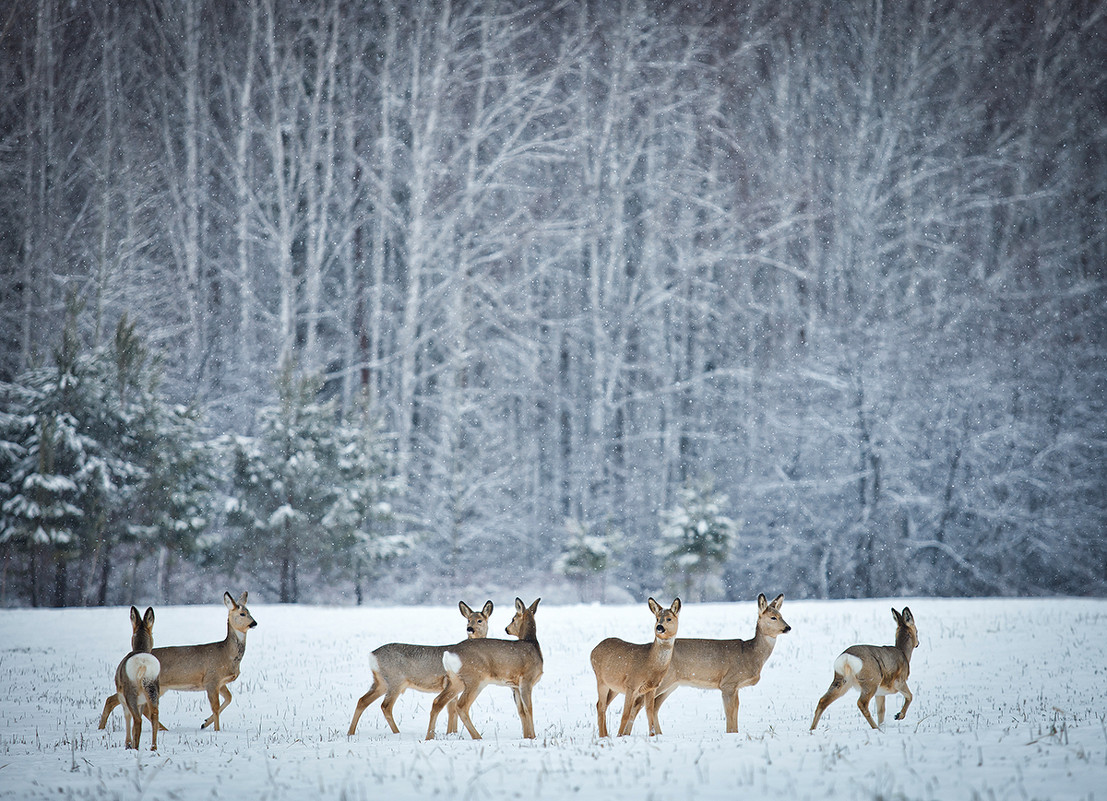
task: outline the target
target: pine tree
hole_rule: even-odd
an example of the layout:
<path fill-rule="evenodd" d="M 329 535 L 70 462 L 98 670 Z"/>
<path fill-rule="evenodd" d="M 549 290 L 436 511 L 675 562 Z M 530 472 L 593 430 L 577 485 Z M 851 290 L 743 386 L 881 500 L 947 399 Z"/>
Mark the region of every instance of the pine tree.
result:
<path fill-rule="evenodd" d="M 120 544 L 129 544 L 136 565 L 155 544 L 169 550 L 189 550 L 207 521 L 199 511 L 205 504 L 207 480 L 197 414 L 163 404 L 157 394 L 157 366 L 126 317 L 120 319 L 112 343 L 94 350 L 83 347 L 76 330 L 81 304 L 71 298 L 61 342 L 51 364 L 32 368 L 0 388 L 6 412 L 0 416 L 0 473 L 10 477 L 0 485 L 0 539 L 19 551 L 26 567 L 31 603 L 60 606 L 75 602 L 106 603 Z M 47 594 L 42 569 L 47 563 L 54 568 L 53 589 Z M 73 563 L 78 567 L 77 581 L 69 573 Z"/>
<path fill-rule="evenodd" d="M 709 584 L 725 561 L 736 539 L 738 526 L 732 519 L 722 513 L 728 501 L 727 496 L 715 493 L 711 482 L 706 480 L 686 485 L 679 490 L 677 502 L 673 508 L 661 512 L 660 539 L 656 552 L 662 563 L 663 570 L 685 598 L 698 597 L 702 599 L 709 594 Z"/>
<path fill-rule="evenodd" d="M 315 377 L 297 378 L 290 367 L 283 371 L 278 385 L 279 403 L 259 411 L 256 437 L 235 436 L 231 447 L 234 465 L 227 507 L 229 523 L 241 535 L 225 543 L 243 563 L 251 566 L 259 576 L 277 574 L 276 588 L 280 602 L 296 603 L 300 596 L 300 576 L 306 569 L 323 574 L 360 570 L 359 563 L 380 555 L 373 549 L 389 543 L 370 529 L 373 518 L 388 512 L 383 504 L 390 489 L 370 427 L 345 424 L 338 418 L 335 401 L 317 401 L 321 383 Z"/>
<path fill-rule="evenodd" d="M 567 518 L 564 524 L 569 536 L 555 565 L 555 570 L 577 585 L 579 598 L 584 601 L 588 586 L 593 584 L 593 591 L 600 601 L 604 600 L 604 581 L 606 572 L 611 568 L 623 540 L 623 532 L 609 528 L 599 533 L 594 532 L 589 525 L 575 518 Z"/>

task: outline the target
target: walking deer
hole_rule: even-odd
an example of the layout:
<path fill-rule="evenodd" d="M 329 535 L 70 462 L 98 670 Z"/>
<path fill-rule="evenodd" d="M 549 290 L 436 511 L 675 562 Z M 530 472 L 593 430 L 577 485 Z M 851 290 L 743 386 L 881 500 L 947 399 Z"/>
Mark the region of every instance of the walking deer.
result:
<path fill-rule="evenodd" d="M 534 617 L 540 599 L 536 599 L 529 607 L 516 597 L 514 617 L 505 630 L 507 634 L 517 637 L 517 641 L 494 639 L 470 639 L 450 647 L 443 653 L 442 661 L 448 680 L 445 689 L 433 700 L 426 740 L 434 740 L 436 720 L 443 707 L 456 699 L 456 711 L 472 739 L 482 739 L 469 717 L 469 709 L 484 687 L 490 684 L 509 686 L 512 690 L 525 738 L 532 739 L 536 737 L 533 717 L 532 690 L 543 673 L 543 660 Z"/>
<path fill-rule="evenodd" d="M 757 597 L 758 615 L 754 637 L 750 640 L 734 639 L 729 640 L 682 638 L 676 640 L 669 669 L 657 690 L 655 708 L 659 708 L 678 686 L 687 686 L 721 690 L 726 722 L 726 733 L 736 733 L 739 704 L 739 689 L 758 684 L 762 668 L 774 649 L 777 636 L 792 630 L 779 611 L 785 596 L 779 594 L 770 604 L 763 593 Z M 659 725 L 655 722 L 657 733 L 661 733 Z"/>
<path fill-rule="evenodd" d="M 222 599 L 228 611 L 227 635 L 224 640 L 201 645 L 161 647 L 153 650 L 153 654 L 161 663 L 160 690 L 193 691 L 206 691 L 212 712 L 200 728 L 205 728 L 212 724 L 215 731 L 220 731 L 220 714 L 233 699 L 227 685 L 236 680 L 240 673 L 240 664 L 245 652 L 247 631 L 258 625 L 246 607 L 247 592 L 243 592 L 237 601 L 226 591 Z M 119 702 L 115 695 L 106 699 L 99 725 L 100 730 L 105 728 L 109 715 Z"/>
<path fill-rule="evenodd" d="M 668 609 L 664 608 L 651 597 L 648 604 L 656 619 L 653 643 L 641 644 L 629 643 L 617 638 L 608 638 L 599 643 L 591 652 L 591 663 L 596 676 L 598 696 L 597 707 L 599 737 L 608 737 L 606 714 L 608 706 L 617 694 L 624 693 L 624 704 L 618 732 L 619 736 L 629 735 L 638 712 L 645 705 L 650 736 L 661 733 L 657 721 L 657 691 L 670 667 L 673 656 L 681 606 L 680 600 L 676 598 Z"/>
<path fill-rule="evenodd" d="M 907 683 L 912 653 L 919 643 L 915 621 L 909 608 L 904 607 L 902 613 L 891 610 L 897 626 L 894 646 L 855 645 L 848 648 L 834 662 L 834 677 L 829 688 L 817 704 L 811 729 L 815 729 L 825 709 L 853 686 L 861 690 L 857 704 L 862 714 L 874 730 L 878 728 L 869 711 L 869 701 L 875 696 L 879 725 L 883 725 L 885 713 L 885 695 L 900 693 L 905 700 L 901 709 L 894 717 L 897 721 L 903 719 L 913 697 Z"/>
<path fill-rule="evenodd" d="M 381 710 L 393 733 L 400 733 L 391 709 L 405 690 L 412 689 L 424 692 L 440 693 L 445 689 L 448 679 L 441 659 L 448 646 L 415 645 L 403 643 L 388 643 L 377 648 L 369 655 L 369 666 L 374 680 L 370 690 L 358 700 L 347 736 L 354 735 L 360 718 L 366 708 L 382 695 Z M 488 621 L 494 607 L 490 599 L 480 611 L 475 611 L 463 602 L 459 602 L 459 610 L 467 621 L 466 630 L 469 639 L 481 639 L 487 637 Z M 456 706 L 452 699 L 448 706 L 448 733 L 457 732 Z"/>
<path fill-rule="evenodd" d="M 141 618 L 136 607 L 132 606 L 130 612 L 132 627 L 132 650 L 119 664 L 115 673 L 116 694 L 112 698 L 124 707 L 126 732 L 125 747 L 138 749 L 141 735 L 142 719 L 144 713 L 150 718 L 152 726 L 152 750 L 157 751 L 159 683 L 160 662 L 152 655 L 154 611 L 149 607 Z"/>

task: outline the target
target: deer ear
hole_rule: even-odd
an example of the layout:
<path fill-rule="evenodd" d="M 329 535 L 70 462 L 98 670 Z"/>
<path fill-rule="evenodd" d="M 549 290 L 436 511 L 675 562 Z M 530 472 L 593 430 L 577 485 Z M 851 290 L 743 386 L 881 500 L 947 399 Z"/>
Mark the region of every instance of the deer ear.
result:
<path fill-rule="evenodd" d="M 462 616 L 468 618 L 472 613 L 471 608 L 463 601 L 459 601 L 459 609 Z"/>
<path fill-rule="evenodd" d="M 243 591 L 238 600 L 237 603 L 238 606 L 245 606 L 247 602 L 248 591 Z"/>
<path fill-rule="evenodd" d="M 899 624 L 903 622 L 902 616 L 900 614 L 895 608 L 891 609 L 895 622 Z"/>
<path fill-rule="evenodd" d="M 139 613 L 136 607 L 131 606 L 130 613 L 130 618 L 133 629 L 137 631 L 137 629 L 141 624 L 141 618 Z"/>
<path fill-rule="evenodd" d="M 524 611 L 526 607 L 522 600 L 518 597 L 516 597 L 515 602 L 515 607 L 516 613 L 520 613 Z"/>
<path fill-rule="evenodd" d="M 143 617 L 143 624 L 147 627 L 152 627 L 154 623 L 154 617 L 155 619 L 154 611 L 152 607 L 148 607 Z"/>
<path fill-rule="evenodd" d="M 914 622 L 912 613 L 908 607 L 904 607 L 902 614 L 902 617 L 905 622 L 910 623 Z"/>
<path fill-rule="evenodd" d="M 670 608 L 674 614 L 679 614 L 681 607 L 681 602 L 679 598 L 675 598 Z"/>
<path fill-rule="evenodd" d="M 661 608 L 659 604 L 653 597 L 649 597 L 647 602 L 650 609 L 652 613 L 656 616 L 660 614 Z"/>
<path fill-rule="evenodd" d="M 491 616 L 494 609 L 493 601 L 489 600 L 488 599 L 482 609 L 482 613 L 486 618 Z"/>
<path fill-rule="evenodd" d="M 539 597 L 533 602 L 529 608 L 529 612 L 533 615 L 536 611 L 541 598 Z"/>
<path fill-rule="evenodd" d="M 234 610 L 236 603 L 232 597 L 229 592 L 225 592 L 223 598 L 224 605 L 230 610 Z"/>
<path fill-rule="evenodd" d="M 779 611 L 782 603 L 784 599 L 784 594 L 779 594 L 769 605 L 773 610 Z"/>
<path fill-rule="evenodd" d="M 768 603 L 765 595 L 762 593 L 757 596 L 757 601 L 759 612 L 764 612 L 768 607 Z"/>

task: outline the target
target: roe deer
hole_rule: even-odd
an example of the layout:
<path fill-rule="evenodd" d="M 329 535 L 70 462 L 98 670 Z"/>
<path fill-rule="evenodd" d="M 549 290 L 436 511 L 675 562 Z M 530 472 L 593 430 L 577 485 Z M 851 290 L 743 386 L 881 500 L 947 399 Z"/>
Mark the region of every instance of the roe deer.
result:
<path fill-rule="evenodd" d="M 382 694 L 381 710 L 393 733 L 400 733 L 393 717 L 393 705 L 406 689 L 414 689 L 423 692 L 441 693 L 446 686 L 447 678 L 442 661 L 443 654 L 449 646 L 414 645 L 402 643 L 388 643 L 377 648 L 369 655 L 369 666 L 374 680 L 370 690 L 358 700 L 347 736 L 352 736 L 365 709 Z M 467 620 L 466 631 L 470 640 L 487 637 L 488 619 L 494 609 L 490 599 L 480 611 L 473 611 L 465 602 L 459 602 L 459 610 Z M 457 729 L 456 705 L 451 701 L 448 707 L 448 731 L 453 734 Z"/>
<path fill-rule="evenodd" d="M 214 730 L 220 731 L 219 716 L 233 698 L 226 685 L 236 680 L 240 673 L 240 664 L 245 651 L 247 631 L 257 625 L 246 606 L 248 592 L 243 592 L 237 601 L 226 591 L 222 599 L 228 611 L 227 635 L 224 640 L 200 645 L 159 647 L 152 652 L 161 664 L 160 688 L 162 693 L 167 690 L 186 691 L 206 691 L 213 714 L 205 720 L 201 728 L 214 724 Z M 99 728 L 103 729 L 111 712 L 119 703 L 115 695 L 105 700 Z"/>
<path fill-rule="evenodd" d="M 681 605 L 678 597 L 667 610 L 651 597 L 647 602 L 656 619 L 653 643 L 642 644 L 630 643 L 617 638 L 606 638 L 592 650 L 590 659 L 597 681 L 598 700 L 596 705 L 600 737 L 608 737 L 606 714 L 609 704 L 618 693 L 624 694 L 624 703 L 618 736 L 630 735 L 637 712 L 645 705 L 650 735 L 659 734 L 656 713 L 656 692 L 668 670 L 673 656 Z"/>
<path fill-rule="evenodd" d="M 138 749 L 141 734 L 143 712 L 148 716 L 152 724 L 152 750 L 157 751 L 159 683 L 160 662 L 152 655 L 154 614 L 153 608 L 148 608 L 141 618 L 136 607 L 132 606 L 130 612 L 132 627 L 132 650 L 119 664 L 115 673 L 116 694 L 112 696 L 117 704 L 122 704 L 125 712 L 126 748 Z"/>
<path fill-rule="evenodd" d="M 543 673 L 543 659 L 537 636 L 534 614 L 541 599 L 536 599 L 529 608 L 520 599 L 515 598 L 515 616 L 505 630 L 508 634 L 517 637 L 518 641 L 491 639 L 469 639 L 446 649 L 441 659 L 448 679 L 445 689 L 433 700 L 426 738 L 432 741 L 438 715 L 449 702 L 456 699 L 456 710 L 472 739 L 482 739 L 469 717 L 469 708 L 486 685 L 495 684 L 511 687 L 525 738 L 535 739 L 532 702 L 532 689 Z"/>
<path fill-rule="evenodd" d="M 659 708 L 678 686 L 688 686 L 706 689 L 719 689 L 722 693 L 727 733 L 736 733 L 739 704 L 739 689 L 758 684 L 763 666 L 773 651 L 778 634 L 790 632 L 791 628 L 781 615 L 780 608 L 784 598 L 781 593 L 770 604 L 763 593 L 757 597 L 758 615 L 754 637 L 750 640 L 734 639 L 729 640 L 680 638 L 675 643 L 671 664 L 657 691 L 655 708 Z"/>
<path fill-rule="evenodd" d="M 818 702 L 811 727 L 813 732 L 826 708 L 853 686 L 861 690 L 857 705 L 863 715 L 874 730 L 878 728 L 869 711 L 869 701 L 875 696 L 879 724 L 883 725 L 885 710 L 885 695 L 900 693 L 905 700 L 901 709 L 894 717 L 897 721 L 903 719 L 913 697 L 906 682 L 909 675 L 910 661 L 913 650 L 919 643 L 915 621 L 909 608 L 905 607 L 901 613 L 891 609 L 897 628 L 894 646 L 855 645 L 848 648 L 834 662 L 834 677 L 828 690 Z"/>

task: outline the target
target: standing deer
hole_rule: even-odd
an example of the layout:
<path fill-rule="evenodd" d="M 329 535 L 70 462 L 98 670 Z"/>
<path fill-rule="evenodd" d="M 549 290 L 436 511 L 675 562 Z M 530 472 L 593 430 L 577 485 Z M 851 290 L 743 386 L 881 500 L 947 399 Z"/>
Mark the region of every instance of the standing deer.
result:
<path fill-rule="evenodd" d="M 470 639 L 450 647 L 443 653 L 442 662 L 448 677 L 447 685 L 432 703 L 426 739 L 434 739 L 436 720 L 443 707 L 456 698 L 457 713 L 473 740 L 482 738 L 469 717 L 469 708 L 486 685 L 493 684 L 508 686 L 512 689 L 525 738 L 534 739 L 536 735 L 533 721 L 532 690 L 543 673 L 543 658 L 538 640 L 534 616 L 540 599 L 536 599 L 529 607 L 516 597 L 514 617 L 505 630 L 507 634 L 517 637 L 517 641 L 494 639 Z"/>
<path fill-rule="evenodd" d="M 834 662 L 834 677 L 828 690 L 818 702 L 811 727 L 813 731 L 825 709 L 853 686 L 861 690 L 857 704 L 862 714 L 874 730 L 878 728 L 869 711 L 869 702 L 875 696 L 879 725 L 883 725 L 885 713 L 885 695 L 900 693 L 905 700 L 901 709 L 894 717 L 897 721 L 903 719 L 913 697 L 907 683 L 912 653 L 919 643 L 915 621 L 909 608 L 905 607 L 901 613 L 891 610 L 897 626 L 894 646 L 855 645 L 848 648 Z"/>
<path fill-rule="evenodd" d="M 687 686 L 721 690 L 726 722 L 726 733 L 736 733 L 739 704 L 739 689 L 758 684 L 762 668 L 774 649 L 777 636 L 792 630 L 779 611 L 785 596 L 779 594 L 770 604 L 763 593 L 757 597 L 758 615 L 754 637 L 750 640 L 734 639 L 725 640 L 680 638 L 675 643 L 671 664 L 656 693 L 656 709 L 660 707 L 678 686 Z M 659 725 L 655 722 L 657 735 L 661 733 Z"/>
<path fill-rule="evenodd" d="M 157 751 L 159 683 L 160 662 L 152 655 L 154 614 L 153 609 L 149 607 L 141 618 L 136 607 L 132 606 L 130 612 L 132 627 L 132 650 L 119 664 L 115 673 L 116 694 L 112 698 L 124 707 L 126 732 L 125 747 L 138 749 L 141 735 L 143 712 L 148 716 L 152 724 L 152 750 Z"/>
<path fill-rule="evenodd" d="M 240 673 L 240 664 L 245 652 L 247 631 L 257 625 L 246 606 L 247 592 L 243 592 L 237 601 L 226 591 L 222 599 L 228 611 L 227 634 L 225 640 L 201 645 L 161 647 L 153 650 L 153 654 L 161 664 L 161 693 L 167 690 L 186 691 L 203 691 L 207 693 L 213 714 L 203 722 L 201 729 L 213 724 L 214 731 L 220 731 L 220 714 L 233 698 L 226 685 L 236 680 Z M 99 726 L 103 730 L 111 711 L 120 703 L 115 695 L 106 699 Z"/>
<path fill-rule="evenodd" d="M 369 657 L 369 666 L 374 680 L 370 690 L 358 700 L 347 736 L 354 735 L 360 718 L 367 707 L 382 695 L 381 710 L 393 733 L 400 733 L 392 712 L 394 704 L 406 689 L 414 689 L 423 692 L 441 693 L 445 688 L 448 680 L 441 660 L 448 646 L 413 645 L 402 643 L 389 643 L 376 648 Z M 479 639 L 487 637 L 488 619 L 494 609 L 490 599 L 480 611 L 473 611 L 465 602 L 459 602 L 459 610 L 467 621 L 466 631 L 469 639 Z M 457 731 L 456 704 L 452 699 L 448 706 L 448 733 Z"/>
<path fill-rule="evenodd" d="M 624 694 L 624 703 L 618 736 L 630 735 L 637 712 L 645 705 L 650 735 L 661 734 L 657 721 L 658 691 L 673 659 L 675 638 L 677 633 L 681 603 L 677 598 L 667 610 L 651 597 L 648 604 L 656 619 L 653 643 L 641 644 L 629 643 L 617 638 L 607 638 L 600 643 L 591 651 L 591 663 L 596 676 L 598 696 L 597 709 L 599 737 L 608 737 L 606 714 L 609 704 L 618 693 Z"/>

